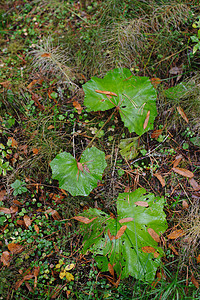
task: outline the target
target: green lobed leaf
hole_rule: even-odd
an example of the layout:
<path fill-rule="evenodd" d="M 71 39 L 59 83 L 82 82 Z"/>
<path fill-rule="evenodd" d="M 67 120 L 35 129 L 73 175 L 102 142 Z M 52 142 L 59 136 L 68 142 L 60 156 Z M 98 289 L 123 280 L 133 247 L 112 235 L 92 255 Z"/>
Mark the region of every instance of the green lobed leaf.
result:
<path fill-rule="evenodd" d="M 97 185 L 98 180 L 101 180 L 103 172 L 106 166 L 105 157 L 105 153 L 101 151 L 94 147 L 85 150 L 81 157 L 80 162 L 82 169 L 78 169 L 78 165 L 76 160 L 70 153 L 64 152 L 59 154 L 51 161 L 50 165 L 52 169 L 52 178 L 59 180 L 59 187 L 71 193 L 71 195 L 76 196 L 80 195 L 87 196 Z"/>
<path fill-rule="evenodd" d="M 152 228 L 158 235 L 162 234 L 167 228 L 165 212 L 163 212 L 164 198 L 155 197 L 153 194 L 146 193 L 145 189 L 137 189 L 135 192 L 120 194 L 117 200 L 117 207 L 118 217 L 115 219 L 100 210 L 94 209 L 90 209 L 82 214 L 88 218 L 98 217 L 88 225 L 84 224 L 80 224 L 83 230 L 83 249 L 85 252 L 89 250 L 94 253 L 98 267 L 103 271 L 108 271 L 108 263 L 110 263 L 119 277 L 120 274 L 123 279 L 130 275 L 138 279 L 153 282 L 157 268 L 160 264 L 163 251 L 149 233 L 147 229 Z M 119 229 L 126 224 L 127 228 L 120 238 L 111 240 L 109 236 L 116 236 Z M 145 253 L 143 247 L 152 247 L 155 251 L 158 257 L 154 257 L 154 253 Z M 134 203 L 138 201 L 142 201 L 148 203 L 148 207 L 139 206 Z M 129 218 L 133 220 L 122 223 L 118 221 Z"/>
<path fill-rule="evenodd" d="M 129 69 L 125 68 L 117 68 L 108 72 L 103 79 L 95 77 L 92 77 L 87 83 L 82 86 L 85 94 L 84 104 L 87 108 L 87 111 L 104 111 L 116 107 L 119 111 L 122 120 L 130 132 L 134 132 L 140 135 L 149 130 L 153 129 L 153 123 L 157 114 L 156 103 L 156 99 L 157 95 L 155 90 L 148 77 L 133 76 Z M 143 127 L 148 111 L 150 111 L 150 115 L 148 123 L 146 127 Z M 110 96 L 96 91 L 108 91 L 116 94 L 118 96 L 112 95 Z"/>

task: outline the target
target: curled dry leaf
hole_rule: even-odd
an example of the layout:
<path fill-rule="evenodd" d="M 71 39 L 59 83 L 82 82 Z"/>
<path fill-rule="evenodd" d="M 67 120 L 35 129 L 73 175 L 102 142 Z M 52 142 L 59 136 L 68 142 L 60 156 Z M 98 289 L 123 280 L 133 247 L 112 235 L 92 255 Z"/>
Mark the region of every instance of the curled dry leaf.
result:
<path fill-rule="evenodd" d="M 160 242 L 160 238 L 158 234 L 151 228 L 148 228 L 147 232 L 148 230 L 148 232 L 154 240 L 158 243 Z"/>
<path fill-rule="evenodd" d="M 83 109 L 78 101 L 73 101 L 73 105 L 77 110 L 78 114 L 81 114 Z"/>
<path fill-rule="evenodd" d="M 91 219 L 81 216 L 76 216 L 72 218 L 74 219 L 85 224 L 89 224 L 90 223 L 98 217 L 95 217 Z"/>
<path fill-rule="evenodd" d="M 109 263 L 108 264 L 108 269 L 111 275 L 114 277 L 114 270 L 113 266 Z"/>
<path fill-rule="evenodd" d="M 186 169 L 180 168 L 172 168 L 173 171 L 178 174 L 188 178 L 192 178 L 194 175 L 192 172 Z"/>
<path fill-rule="evenodd" d="M 180 155 L 176 156 L 176 157 L 173 164 L 173 168 L 176 168 L 182 159 L 184 157 L 181 155 Z"/>
<path fill-rule="evenodd" d="M 149 204 L 147 202 L 143 201 L 136 201 L 134 204 L 138 206 L 147 207 L 149 207 Z"/>
<path fill-rule="evenodd" d="M 124 233 L 127 227 L 126 225 L 123 225 L 118 231 L 115 237 L 116 240 L 120 238 Z"/>
<path fill-rule="evenodd" d="M 10 257 L 10 252 L 8 251 L 4 251 L 1 256 L 1 262 L 2 262 L 4 266 L 9 266 L 10 265 L 11 255 Z"/>
<path fill-rule="evenodd" d="M 13 243 L 11 243 L 7 245 L 8 249 L 10 250 L 11 254 L 18 254 L 22 252 L 23 252 L 24 248 L 22 245 Z"/>
<path fill-rule="evenodd" d="M 46 211 L 44 212 L 46 213 L 50 213 L 52 216 L 54 220 L 60 220 L 61 218 L 59 214 L 56 210 L 54 210 L 51 208 Z"/>
<path fill-rule="evenodd" d="M 147 129 L 146 128 L 148 124 L 150 115 L 150 109 L 147 113 L 143 126 L 143 129 Z"/>
<path fill-rule="evenodd" d="M 120 225 L 122 223 L 129 222 L 135 220 L 131 217 L 127 217 L 127 218 L 120 219 L 119 221 Z"/>
<path fill-rule="evenodd" d="M 176 239 L 184 235 L 185 235 L 185 234 L 184 230 L 180 229 L 181 230 L 176 230 L 172 232 L 167 236 L 169 240 L 170 239 Z"/>
<path fill-rule="evenodd" d="M 156 173 L 154 175 L 160 182 L 163 188 L 165 185 L 165 180 L 160 174 Z"/>
<path fill-rule="evenodd" d="M 184 209 L 188 209 L 189 206 L 186 200 L 183 200 L 182 202 L 182 206 Z"/>
<path fill-rule="evenodd" d="M 183 109 L 179 106 L 178 105 L 177 110 L 178 112 L 184 120 L 188 123 L 189 123 L 189 121 Z"/>
<path fill-rule="evenodd" d="M 189 181 L 190 184 L 195 191 L 200 191 L 200 186 L 196 181 L 194 178 L 190 178 Z"/>
<path fill-rule="evenodd" d="M 24 222 L 27 228 L 30 226 L 31 226 L 32 221 L 31 220 L 29 216 L 27 215 L 25 215 L 23 219 L 24 219 Z"/>

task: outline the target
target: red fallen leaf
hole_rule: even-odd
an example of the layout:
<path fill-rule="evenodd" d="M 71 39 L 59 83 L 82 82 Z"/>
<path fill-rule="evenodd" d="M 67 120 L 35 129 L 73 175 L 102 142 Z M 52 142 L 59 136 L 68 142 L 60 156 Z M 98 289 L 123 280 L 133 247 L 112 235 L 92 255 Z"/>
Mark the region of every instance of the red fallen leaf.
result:
<path fill-rule="evenodd" d="M 117 94 L 109 91 L 107 91 L 95 90 L 95 92 L 102 94 L 104 94 L 110 96 L 117 96 Z"/>
<path fill-rule="evenodd" d="M 60 220 L 61 218 L 59 214 L 56 210 L 54 210 L 51 208 L 49 209 L 46 211 L 45 210 L 45 214 L 50 213 L 51 213 L 52 216 L 54 220 Z"/>
<path fill-rule="evenodd" d="M 39 234 L 39 229 L 38 225 L 34 224 L 34 228 L 37 234 Z"/>
<path fill-rule="evenodd" d="M 108 264 L 108 269 L 111 275 L 114 277 L 114 270 L 113 266 L 109 263 Z"/>
<path fill-rule="evenodd" d="M 183 200 L 182 203 L 182 207 L 185 209 L 187 209 L 189 206 L 186 200 Z"/>
<path fill-rule="evenodd" d="M 124 233 L 127 227 L 126 225 L 123 225 L 118 231 L 115 237 L 116 240 L 120 238 Z"/>
<path fill-rule="evenodd" d="M 143 201 L 136 201 L 134 204 L 138 206 L 145 207 L 149 207 L 149 204 L 147 202 Z"/>
<path fill-rule="evenodd" d="M 179 254 L 173 245 L 170 244 L 168 245 L 171 250 L 178 256 Z"/>
<path fill-rule="evenodd" d="M 12 137 L 8 137 L 8 140 L 11 140 L 12 144 L 10 145 L 14 148 L 17 148 L 18 144 L 16 140 Z"/>
<path fill-rule="evenodd" d="M 33 275 L 26 275 L 22 278 L 24 279 L 19 280 L 21 281 L 16 282 L 15 286 L 15 290 L 18 290 L 19 288 L 23 283 L 23 282 L 31 279 L 35 276 Z"/>
<path fill-rule="evenodd" d="M 2 212 L 6 214 L 11 214 L 10 209 L 9 208 L 1 207 L 0 208 L 0 212 Z"/>
<path fill-rule="evenodd" d="M 4 251 L 1 256 L 1 262 L 2 262 L 4 266 L 9 266 L 10 265 L 11 255 L 10 257 L 10 252 L 8 251 Z"/>
<path fill-rule="evenodd" d="M 195 191 L 199 191 L 200 190 L 200 186 L 196 181 L 194 178 L 190 178 L 189 181 L 190 184 Z"/>
<path fill-rule="evenodd" d="M 189 123 L 189 121 L 183 109 L 179 106 L 178 105 L 177 110 L 178 112 L 184 120 L 188 123 Z"/>
<path fill-rule="evenodd" d="M 158 243 L 160 242 L 160 238 L 158 234 L 151 228 L 148 228 L 147 232 L 148 230 L 148 232 L 154 240 Z"/>
<path fill-rule="evenodd" d="M 184 157 L 181 155 L 180 155 L 176 156 L 176 157 L 173 164 L 173 168 L 176 168 L 182 159 Z"/>
<path fill-rule="evenodd" d="M 185 177 L 190 178 L 194 177 L 194 174 L 190 171 L 186 169 L 180 168 L 172 168 L 172 170 L 176 173 Z"/>
<path fill-rule="evenodd" d="M 85 218 L 87 217 L 80 216 L 76 216 L 71 219 L 74 219 L 85 224 L 89 224 L 90 223 L 95 219 L 98 217 L 95 217 L 91 219 Z"/>
<path fill-rule="evenodd" d="M 30 226 L 31 226 L 32 221 L 31 220 L 29 216 L 27 215 L 25 215 L 23 219 L 24 219 L 24 222 L 27 228 Z"/>
<path fill-rule="evenodd" d="M 169 240 L 170 239 L 175 239 L 180 237 L 184 235 L 185 235 L 185 234 L 184 230 L 180 229 L 181 230 L 176 230 L 172 232 L 167 236 Z"/>
<path fill-rule="evenodd" d="M 161 79 L 159 78 L 158 78 L 154 77 L 156 78 L 151 78 L 150 80 L 152 84 L 154 87 L 155 88 L 157 88 L 160 83 L 161 83 Z"/>
<path fill-rule="evenodd" d="M 146 247 L 142 247 L 141 250 L 146 253 L 153 253 L 155 258 L 156 258 L 160 255 L 159 254 L 156 250 L 156 249 L 150 246 L 144 246 Z"/>
<path fill-rule="evenodd" d="M 73 101 L 73 105 L 77 110 L 78 114 L 81 114 L 83 109 L 78 101 Z"/>
<path fill-rule="evenodd" d="M 196 288 L 199 289 L 199 284 L 197 280 L 195 279 L 193 274 L 192 273 L 191 280 L 191 281 Z"/>
<path fill-rule="evenodd" d="M 54 125 L 51 125 L 46 128 L 49 130 L 56 128 L 54 126 Z"/>
<path fill-rule="evenodd" d="M 153 138 L 157 139 L 162 133 L 163 129 L 158 129 L 160 130 L 154 130 L 152 134 L 151 133 L 151 138 Z"/>
<path fill-rule="evenodd" d="M 127 217 L 127 218 L 120 219 L 119 222 L 119 223 L 123 223 L 132 221 L 135 220 L 131 217 Z"/>
<path fill-rule="evenodd" d="M 163 188 L 165 185 L 165 180 L 160 174 L 156 173 L 154 173 L 154 175 L 160 182 Z"/>
<path fill-rule="evenodd" d="M 150 115 L 150 109 L 147 113 L 143 126 L 143 129 L 147 129 L 146 128 L 148 124 Z"/>
<path fill-rule="evenodd" d="M 8 249 L 10 250 L 11 254 L 18 254 L 22 252 L 23 252 L 24 248 L 24 247 L 19 244 L 11 243 L 7 245 Z"/>

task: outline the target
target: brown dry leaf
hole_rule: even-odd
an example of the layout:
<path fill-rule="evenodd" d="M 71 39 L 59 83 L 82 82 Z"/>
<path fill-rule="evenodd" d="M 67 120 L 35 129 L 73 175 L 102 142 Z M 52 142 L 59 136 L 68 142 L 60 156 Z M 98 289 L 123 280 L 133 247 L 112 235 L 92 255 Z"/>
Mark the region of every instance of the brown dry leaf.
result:
<path fill-rule="evenodd" d="M 30 89 L 39 81 L 36 79 L 32 81 L 27 87 L 27 89 Z"/>
<path fill-rule="evenodd" d="M 158 243 L 160 242 L 160 238 L 158 234 L 151 228 L 148 228 L 147 232 L 148 230 L 148 232 L 154 240 Z"/>
<path fill-rule="evenodd" d="M 158 129 L 160 130 L 154 130 L 152 134 L 151 133 L 151 138 L 153 138 L 157 139 L 162 133 L 163 129 Z"/>
<path fill-rule="evenodd" d="M 22 252 L 23 252 L 24 248 L 22 245 L 13 243 L 11 243 L 7 245 L 8 249 L 10 250 L 11 254 L 18 254 Z"/>
<path fill-rule="evenodd" d="M 179 254 L 173 245 L 169 243 L 169 245 L 168 245 L 171 250 L 178 256 Z"/>
<path fill-rule="evenodd" d="M 0 201 L 4 201 L 3 200 L 6 194 L 6 190 L 1 190 L 0 193 Z"/>
<path fill-rule="evenodd" d="M 16 140 L 12 137 L 9 137 L 8 140 L 11 140 L 12 144 L 10 145 L 14 148 L 17 148 L 18 144 Z"/>
<path fill-rule="evenodd" d="M 197 263 L 200 263 L 200 254 L 196 257 Z"/>
<path fill-rule="evenodd" d="M 54 220 L 60 220 L 61 218 L 59 214 L 56 210 L 54 210 L 51 208 L 44 212 L 45 214 L 50 213 L 52 216 Z"/>
<path fill-rule="evenodd" d="M 21 281 L 16 282 L 15 286 L 15 290 L 16 290 L 21 286 L 23 282 L 31 279 L 35 276 L 33 275 L 26 275 L 22 278 L 24 279 L 19 280 Z"/>
<path fill-rule="evenodd" d="M 45 53 L 40 56 L 43 57 L 51 58 L 51 53 Z"/>
<path fill-rule="evenodd" d="M 0 208 L 0 212 L 2 212 L 6 214 L 11 214 L 10 209 L 9 208 L 1 207 Z"/>
<path fill-rule="evenodd" d="M 186 200 L 183 200 L 182 202 L 182 206 L 184 209 L 188 209 L 189 206 Z"/>
<path fill-rule="evenodd" d="M 37 155 L 39 151 L 39 149 L 35 148 L 32 149 L 33 155 Z"/>
<path fill-rule="evenodd" d="M 108 96 L 117 96 L 117 94 L 113 92 L 107 91 L 95 90 L 95 92 L 102 94 L 104 94 Z"/>
<path fill-rule="evenodd" d="M 135 220 L 131 217 L 127 217 L 127 218 L 120 219 L 119 221 L 120 225 L 122 223 L 129 222 Z"/>
<path fill-rule="evenodd" d="M 13 200 L 13 203 L 17 205 L 22 206 L 24 204 L 22 203 L 21 202 L 17 200 Z"/>
<path fill-rule="evenodd" d="M 114 270 L 113 266 L 109 263 L 108 264 L 108 269 L 111 275 L 114 277 Z"/>
<path fill-rule="evenodd" d="M 149 204 L 147 202 L 143 201 L 137 201 L 133 204 L 144 207 L 149 207 Z"/>
<path fill-rule="evenodd" d="M 150 115 L 150 109 L 147 113 L 143 126 L 143 129 L 147 129 L 146 128 L 148 124 Z"/>
<path fill-rule="evenodd" d="M 176 156 L 176 157 L 173 164 L 173 168 L 176 168 L 182 159 L 184 157 L 181 155 L 180 155 Z"/>
<path fill-rule="evenodd" d="M 83 109 L 78 101 L 73 101 L 73 105 L 77 110 L 78 114 L 81 114 Z"/>
<path fill-rule="evenodd" d="M 10 213 L 13 214 L 17 212 L 18 212 L 18 207 L 14 206 L 11 206 L 10 209 Z"/>
<path fill-rule="evenodd" d="M 199 191 L 200 190 L 200 186 L 196 181 L 194 178 L 190 178 L 189 181 L 190 184 L 195 191 Z"/>
<path fill-rule="evenodd" d="M 25 225 L 23 220 L 18 220 L 16 221 L 18 225 L 23 226 Z"/>
<path fill-rule="evenodd" d="M 160 83 L 161 83 L 161 79 L 159 78 L 158 78 L 154 77 L 156 78 L 151 78 L 150 80 L 152 84 L 154 87 L 155 88 L 157 88 Z"/>
<path fill-rule="evenodd" d="M 8 251 L 4 251 L 2 254 L 1 258 L 1 262 L 2 262 L 4 266 L 9 266 L 10 265 L 11 255 L 10 257 L 10 252 Z"/>
<path fill-rule="evenodd" d="M 33 274 L 35 278 L 34 281 L 34 290 L 37 286 L 37 278 L 39 274 L 40 269 L 39 265 L 38 267 L 34 267 L 34 269 Z"/>
<path fill-rule="evenodd" d="M 179 106 L 178 105 L 177 110 L 178 112 L 184 120 L 188 123 L 189 123 L 189 121 L 183 109 Z"/>
<path fill-rule="evenodd" d="M 34 224 L 34 228 L 37 234 L 39 234 L 39 229 L 38 225 Z"/>
<path fill-rule="evenodd" d="M 192 172 L 186 169 L 180 168 L 172 168 L 173 171 L 178 174 L 188 178 L 192 178 L 194 175 Z"/>
<path fill-rule="evenodd" d="M 163 188 L 165 185 L 165 179 L 162 177 L 163 176 L 157 173 L 154 174 L 154 175 L 160 182 Z"/>
<path fill-rule="evenodd" d="M 24 219 L 24 222 L 27 228 L 30 226 L 31 226 L 32 221 L 31 220 L 29 216 L 27 215 L 25 215 L 23 219 Z"/>
<path fill-rule="evenodd" d="M 123 225 L 118 231 L 115 237 L 116 240 L 120 238 L 124 233 L 127 227 L 126 225 Z"/>
<path fill-rule="evenodd" d="M 51 125 L 46 128 L 49 130 L 56 128 L 54 126 L 54 125 Z"/>
<path fill-rule="evenodd" d="M 114 240 L 115 238 L 115 236 L 113 234 L 112 236 L 109 228 L 107 232 L 108 234 L 108 236 L 110 240 Z"/>
<path fill-rule="evenodd" d="M 80 216 L 76 216 L 72 218 L 74 219 L 81 222 L 85 224 L 89 224 L 90 223 L 95 219 L 98 217 L 95 217 L 91 219 L 89 219 L 85 217 Z"/>
<path fill-rule="evenodd" d="M 142 247 L 141 250 L 146 253 L 155 253 L 156 251 L 156 249 L 150 246 L 144 246 L 146 247 Z"/>
<path fill-rule="evenodd" d="M 195 279 L 193 274 L 192 273 L 191 280 L 191 281 L 196 288 L 199 289 L 199 284 L 197 280 Z"/>
<path fill-rule="evenodd" d="M 176 230 L 172 232 L 167 236 L 169 240 L 170 239 L 175 239 L 180 237 L 184 235 L 185 235 L 185 234 L 184 230 L 180 229 L 178 230 Z"/>
<path fill-rule="evenodd" d="M 115 284 L 116 289 L 119 285 L 121 278 L 121 273 Z"/>

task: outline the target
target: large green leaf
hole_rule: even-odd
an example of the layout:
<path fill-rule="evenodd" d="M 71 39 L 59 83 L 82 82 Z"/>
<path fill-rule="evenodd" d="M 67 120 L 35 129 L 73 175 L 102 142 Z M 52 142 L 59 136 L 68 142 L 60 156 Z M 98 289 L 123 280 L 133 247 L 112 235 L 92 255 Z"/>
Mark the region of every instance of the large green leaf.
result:
<path fill-rule="evenodd" d="M 65 152 L 60 153 L 54 158 L 50 164 L 52 171 L 52 175 L 53 179 L 57 179 L 59 182 L 59 187 L 68 191 L 74 196 L 80 195 L 87 196 L 97 185 L 98 180 L 101 180 L 103 172 L 106 166 L 105 157 L 105 153 L 101 151 L 94 147 L 90 148 L 91 149 L 86 149 L 83 153 L 81 157 L 80 162 L 77 162 L 73 156 L 69 153 Z"/>
<path fill-rule="evenodd" d="M 123 68 L 117 68 L 107 73 L 103 79 L 94 77 L 85 84 L 84 83 L 83 88 L 85 95 L 84 103 L 88 111 L 104 111 L 118 106 L 118 109 L 122 120 L 130 132 L 134 132 L 140 135 L 149 130 L 153 129 L 153 123 L 157 114 L 156 103 L 156 92 L 148 77 L 133 76 L 129 69 Z M 147 126 L 144 126 L 145 119 L 150 110 L 149 120 Z M 106 94 L 101 92 L 112 92 Z"/>
<path fill-rule="evenodd" d="M 149 194 L 143 189 L 138 189 L 133 192 L 120 194 L 117 200 L 117 207 L 118 217 L 115 219 L 102 211 L 95 209 L 90 209 L 82 214 L 89 219 L 96 217 L 90 224 L 81 224 L 83 231 L 83 248 L 85 252 L 89 250 L 95 254 L 95 259 L 99 267 L 103 271 L 108 271 L 108 263 L 112 265 L 118 276 L 121 274 L 122 279 L 130 275 L 142 280 L 149 281 L 153 281 L 157 269 L 160 264 L 160 259 L 163 254 L 163 250 L 158 245 L 156 240 L 160 237 L 155 238 L 152 232 L 158 235 L 162 234 L 167 228 L 165 212 L 163 212 L 164 198 L 155 197 L 153 194 Z M 121 227 L 121 230 L 125 229 L 124 233 L 120 236 L 119 231 Z M 139 206 L 143 204 L 148 207 Z M 119 237 L 117 240 L 117 231 Z M 127 228 L 123 227 L 125 224 Z"/>

